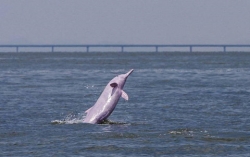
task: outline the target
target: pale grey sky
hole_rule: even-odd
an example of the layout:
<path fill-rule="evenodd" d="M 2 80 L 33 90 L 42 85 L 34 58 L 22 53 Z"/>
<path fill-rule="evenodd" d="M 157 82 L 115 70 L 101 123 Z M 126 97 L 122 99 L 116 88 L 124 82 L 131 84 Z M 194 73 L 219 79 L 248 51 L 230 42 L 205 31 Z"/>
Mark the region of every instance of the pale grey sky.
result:
<path fill-rule="evenodd" d="M 0 0 L 0 44 L 250 44 L 250 0 Z"/>

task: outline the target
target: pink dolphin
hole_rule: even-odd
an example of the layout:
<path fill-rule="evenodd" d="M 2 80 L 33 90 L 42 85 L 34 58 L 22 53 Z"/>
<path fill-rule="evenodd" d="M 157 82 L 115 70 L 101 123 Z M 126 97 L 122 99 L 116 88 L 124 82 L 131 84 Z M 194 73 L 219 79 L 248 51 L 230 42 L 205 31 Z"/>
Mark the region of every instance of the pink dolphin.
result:
<path fill-rule="evenodd" d="M 115 108 L 118 102 L 120 97 L 122 97 L 126 100 L 128 100 L 128 96 L 123 90 L 123 88 L 128 77 L 133 71 L 133 69 L 130 70 L 130 71 L 125 74 L 122 74 L 115 77 L 109 82 L 96 102 L 94 106 L 93 106 L 84 112 L 87 113 L 85 120 L 84 118 L 84 123 L 98 124 L 101 123 L 108 118 Z"/>

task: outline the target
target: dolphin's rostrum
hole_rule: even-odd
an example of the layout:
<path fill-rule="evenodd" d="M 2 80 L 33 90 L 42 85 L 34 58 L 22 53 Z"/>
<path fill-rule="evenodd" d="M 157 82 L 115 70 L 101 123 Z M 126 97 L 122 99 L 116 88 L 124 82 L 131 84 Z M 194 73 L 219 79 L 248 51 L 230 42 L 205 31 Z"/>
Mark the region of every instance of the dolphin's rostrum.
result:
<path fill-rule="evenodd" d="M 115 77 L 109 82 L 96 102 L 92 107 L 85 111 L 85 113 L 87 113 L 85 120 L 84 118 L 84 123 L 98 124 L 103 122 L 104 121 L 108 118 L 115 108 L 118 102 L 120 97 L 122 97 L 126 100 L 128 100 L 128 96 L 123 90 L 123 88 L 129 75 L 133 72 L 133 69 L 130 70 L 130 71 L 125 74 L 122 74 Z"/>

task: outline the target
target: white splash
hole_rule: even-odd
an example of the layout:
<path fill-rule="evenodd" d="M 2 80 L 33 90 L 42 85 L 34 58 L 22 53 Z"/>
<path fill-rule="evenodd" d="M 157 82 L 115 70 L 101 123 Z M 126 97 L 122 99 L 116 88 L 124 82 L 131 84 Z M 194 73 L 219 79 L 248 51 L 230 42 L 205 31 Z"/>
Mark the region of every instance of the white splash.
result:
<path fill-rule="evenodd" d="M 77 115 L 71 114 L 67 115 L 63 120 L 54 120 L 50 122 L 53 124 L 76 124 L 83 123 L 83 121 L 86 116 L 86 114 L 84 113 L 78 113 Z"/>

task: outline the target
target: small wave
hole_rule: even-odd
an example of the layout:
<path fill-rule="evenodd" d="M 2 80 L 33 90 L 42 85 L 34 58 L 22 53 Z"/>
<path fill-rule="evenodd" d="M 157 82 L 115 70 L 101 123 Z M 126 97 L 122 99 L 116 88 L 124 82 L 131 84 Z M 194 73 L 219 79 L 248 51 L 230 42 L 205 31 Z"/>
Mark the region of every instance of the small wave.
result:
<path fill-rule="evenodd" d="M 180 129 L 176 130 L 170 131 L 168 133 L 175 136 L 179 136 L 178 135 L 187 137 L 202 136 L 206 136 L 210 135 L 208 133 L 208 131 L 204 130 L 188 129 Z"/>
<path fill-rule="evenodd" d="M 248 138 L 246 137 L 222 137 L 208 136 L 209 137 L 204 137 L 203 140 L 210 142 L 223 142 L 227 143 L 232 142 L 243 142 L 248 140 Z"/>

